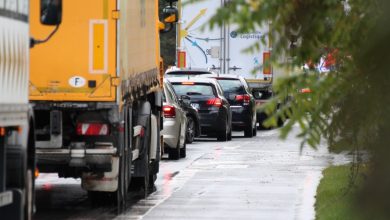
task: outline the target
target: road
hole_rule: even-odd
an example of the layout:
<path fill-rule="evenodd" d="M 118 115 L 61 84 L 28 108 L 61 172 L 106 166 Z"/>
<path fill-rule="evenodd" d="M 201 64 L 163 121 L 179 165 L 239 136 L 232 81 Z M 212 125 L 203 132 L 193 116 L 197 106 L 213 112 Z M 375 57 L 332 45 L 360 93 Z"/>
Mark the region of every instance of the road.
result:
<path fill-rule="evenodd" d="M 147 220 L 178 219 L 292 219 L 313 219 L 315 214 L 314 209 L 314 195 L 321 176 L 321 171 L 330 164 L 344 163 L 350 159 L 345 155 L 332 155 L 328 153 L 324 144 L 316 151 L 307 147 L 300 152 L 300 140 L 296 138 L 297 128 L 295 127 L 291 135 L 284 142 L 278 138 L 278 129 L 258 132 L 257 138 L 243 138 L 242 132 L 234 132 L 232 141 L 224 143 L 209 139 L 200 139 L 196 142 L 187 146 L 187 158 L 176 161 L 172 161 L 165 159 L 160 163 L 160 171 L 156 184 L 156 191 L 150 194 L 147 199 L 138 199 L 134 195 L 130 200 L 124 212 L 120 213 L 113 206 L 93 206 L 80 186 L 80 180 L 70 179 L 59 179 L 53 174 L 41 174 L 36 183 L 37 193 L 37 212 L 34 218 L 38 220 L 45 219 L 113 219 L 122 220 L 143 219 Z"/>

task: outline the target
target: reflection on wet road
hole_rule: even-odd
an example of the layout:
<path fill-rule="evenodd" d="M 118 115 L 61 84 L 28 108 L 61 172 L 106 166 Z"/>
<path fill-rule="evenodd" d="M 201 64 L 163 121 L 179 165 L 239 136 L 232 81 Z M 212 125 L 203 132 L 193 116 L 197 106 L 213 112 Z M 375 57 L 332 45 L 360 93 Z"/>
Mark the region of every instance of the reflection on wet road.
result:
<path fill-rule="evenodd" d="M 261 219 L 314 219 L 314 196 L 317 185 L 321 177 L 321 170 L 332 163 L 342 163 L 349 160 L 344 156 L 336 156 L 328 154 L 325 146 L 316 151 L 305 149 L 300 155 L 299 142 L 292 134 L 286 141 L 278 140 L 278 130 L 260 131 L 256 138 L 242 138 L 240 133 L 234 133 L 233 141 L 224 143 L 212 140 L 202 139 L 187 146 L 187 158 L 176 161 L 172 161 L 165 159 L 160 163 L 160 171 L 156 184 L 156 190 L 145 199 L 138 199 L 136 195 L 131 197 L 125 211 L 119 214 L 113 206 L 105 206 L 93 207 L 87 197 L 87 193 L 80 188 L 80 180 L 70 179 L 60 179 L 52 174 L 41 174 L 37 181 L 37 212 L 34 219 L 124 219 Z"/>

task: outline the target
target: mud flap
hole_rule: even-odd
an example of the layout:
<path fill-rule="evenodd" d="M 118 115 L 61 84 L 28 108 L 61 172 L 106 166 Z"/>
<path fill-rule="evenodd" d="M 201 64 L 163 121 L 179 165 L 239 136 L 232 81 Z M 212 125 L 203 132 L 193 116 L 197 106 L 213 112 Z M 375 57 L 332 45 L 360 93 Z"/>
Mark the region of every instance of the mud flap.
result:
<path fill-rule="evenodd" d="M 24 210 L 23 206 L 24 200 L 23 193 L 21 190 L 15 189 L 13 189 L 11 190 L 12 194 L 12 203 L 8 205 L 1 207 L 0 208 L 0 213 L 1 219 L 8 219 L 21 220 L 25 218 L 23 218 Z"/>
<path fill-rule="evenodd" d="M 118 187 L 119 162 L 119 158 L 117 157 L 113 157 L 112 160 L 112 168 L 111 172 L 97 173 L 87 172 L 89 173 L 83 173 L 82 178 L 82 187 L 84 190 L 91 191 L 112 192 L 116 191 Z"/>

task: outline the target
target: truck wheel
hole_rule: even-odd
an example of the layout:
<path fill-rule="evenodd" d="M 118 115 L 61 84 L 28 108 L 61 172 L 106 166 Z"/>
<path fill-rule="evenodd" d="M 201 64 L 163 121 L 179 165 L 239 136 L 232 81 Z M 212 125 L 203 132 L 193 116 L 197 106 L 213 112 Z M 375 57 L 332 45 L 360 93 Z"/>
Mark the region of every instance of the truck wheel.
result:
<path fill-rule="evenodd" d="M 125 187 L 125 154 L 123 153 L 119 160 L 119 164 L 118 183 L 118 188 L 116 192 L 114 192 L 114 201 L 116 204 L 118 210 L 121 211 L 124 206 L 125 203 L 127 187 Z"/>
<path fill-rule="evenodd" d="M 148 196 L 150 187 L 150 182 L 155 180 L 150 180 L 150 177 L 153 177 L 154 173 L 151 173 L 151 168 L 152 164 L 150 162 L 149 148 L 151 143 L 151 132 L 150 117 L 150 113 L 149 116 L 148 120 L 145 124 L 144 146 L 145 148 L 142 158 L 136 159 L 142 161 L 139 161 L 139 165 L 143 167 L 143 172 L 142 176 L 134 177 L 131 180 L 131 188 L 137 191 L 137 195 L 142 196 L 140 197 L 145 198 Z"/>
<path fill-rule="evenodd" d="M 34 181 L 33 170 L 30 168 L 29 168 L 26 173 L 26 177 L 25 196 L 25 214 L 24 219 L 26 220 L 30 220 L 32 219 L 33 211 L 33 203 L 34 185 Z"/>

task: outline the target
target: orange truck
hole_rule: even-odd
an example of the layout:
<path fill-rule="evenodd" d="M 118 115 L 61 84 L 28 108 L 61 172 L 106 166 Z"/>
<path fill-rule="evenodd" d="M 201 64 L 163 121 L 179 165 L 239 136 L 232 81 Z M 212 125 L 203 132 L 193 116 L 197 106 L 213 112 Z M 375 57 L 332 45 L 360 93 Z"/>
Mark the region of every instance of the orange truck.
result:
<path fill-rule="evenodd" d="M 113 199 L 118 206 L 124 204 L 129 187 L 135 187 L 146 195 L 153 185 L 158 172 L 161 152 L 162 99 L 160 46 L 159 35 L 164 23 L 160 22 L 158 14 L 159 5 L 158 0 L 129 1 L 125 0 L 67 0 L 62 3 L 62 21 L 56 33 L 49 42 L 38 47 L 31 51 L 31 74 L 29 86 L 30 96 L 36 119 L 36 147 L 37 165 L 40 172 L 55 172 L 61 177 L 81 178 L 83 187 L 93 199 L 103 195 Z M 42 25 L 42 19 L 39 15 L 43 2 L 33 1 L 30 8 L 31 14 L 31 34 L 38 38 L 51 32 L 53 28 Z M 168 24 L 176 22 L 177 11 L 171 0 L 165 10 Z M 47 0 L 48 4 L 55 4 L 57 0 Z"/>

